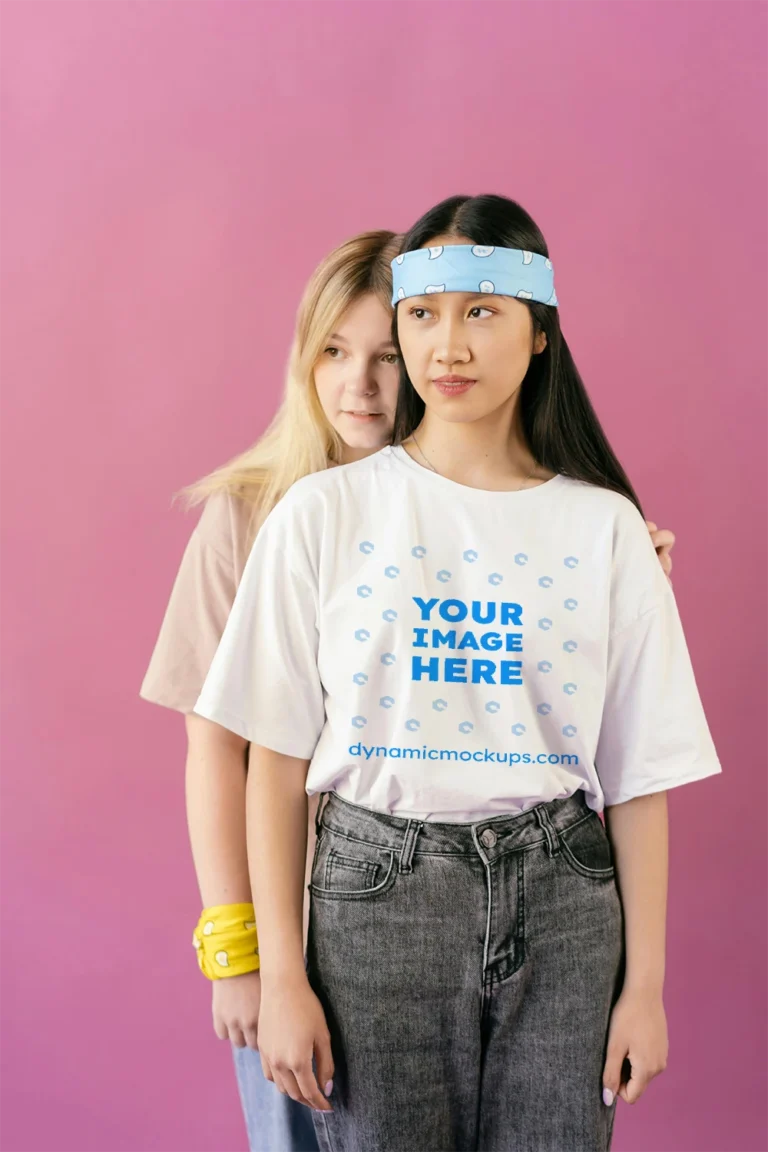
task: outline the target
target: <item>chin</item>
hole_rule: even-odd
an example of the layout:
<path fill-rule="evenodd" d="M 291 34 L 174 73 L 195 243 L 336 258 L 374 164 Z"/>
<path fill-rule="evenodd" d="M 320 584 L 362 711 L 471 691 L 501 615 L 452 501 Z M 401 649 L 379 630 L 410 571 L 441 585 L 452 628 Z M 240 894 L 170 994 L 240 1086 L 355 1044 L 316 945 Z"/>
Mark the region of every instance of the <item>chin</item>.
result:
<path fill-rule="evenodd" d="M 343 438 L 346 444 L 352 449 L 376 451 L 391 443 L 392 430 L 361 429 L 347 433 Z"/>
<path fill-rule="evenodd" d="M 430 397 L 429 406 L 442 422 L 459 424 L 487 420 L 495 415 L 502 419 L 510 404 L 516 404 L 520 386 L 510 394 L 494 395 L 487 391 L 479 392 L 474 389 L 462 397 L 444 397 L 439 394 Z"/>
<path fill-rule="evenodd" d="M 434 412 L 444 423 L 470 423 L 487 418 L 492 415 L 495 409 L 483 407 L 473 404 L 460 405 L 452 401 L 444 406 L 434 406 Z"/>

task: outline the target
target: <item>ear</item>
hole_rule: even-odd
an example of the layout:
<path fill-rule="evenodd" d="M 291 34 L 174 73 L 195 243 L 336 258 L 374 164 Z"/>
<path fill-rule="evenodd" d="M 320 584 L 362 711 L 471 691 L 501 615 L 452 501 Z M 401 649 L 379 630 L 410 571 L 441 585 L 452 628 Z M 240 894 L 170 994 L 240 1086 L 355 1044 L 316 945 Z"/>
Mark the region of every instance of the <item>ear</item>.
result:
<path fill-rule="evenodd" d="M 547 337 L 545 331 L 539 330 L 535 335 L 533 345 L 532 354 L 535 355 L 539 354 L 544 351 L 547 345 Z"/>

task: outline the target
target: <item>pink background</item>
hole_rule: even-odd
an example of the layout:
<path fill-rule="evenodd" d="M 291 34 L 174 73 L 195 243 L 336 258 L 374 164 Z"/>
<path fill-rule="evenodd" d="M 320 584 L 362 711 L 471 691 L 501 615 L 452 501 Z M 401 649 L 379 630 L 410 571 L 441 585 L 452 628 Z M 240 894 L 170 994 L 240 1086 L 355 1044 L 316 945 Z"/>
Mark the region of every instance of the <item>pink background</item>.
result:
<path fill-rule="evenodd" d="M 5 2 L 2 6 L 4 652 L 3 1148 L 10 1150 L 232 1152 L 246 1148 L 228 1051 L 211 1034 L 208 987 L 196 971 L 189 939 L 199 904 L 185 836 L 182 721 L 137 701 L 137 691 L 191 521 L 170 508 L 170 494 L 255 439 L 277 403 L 298 295 L 315 262 L 332 246 L 365 227 L 405 228 L 432 203 L 453 192 L 499 191 L 520 199 L 543 226 L 556 262 L 564 328 L 609 433 L 651 515 L 677 531 L 675 586 L 725 777 L 674 793 L 667 1003 L 672 1037 L 671 1067 L 635 1109 L 619 1107 L 617 1152 L 765 1150 L 765 591 L 766 7 L 755 3 L 427 3 Z"/>

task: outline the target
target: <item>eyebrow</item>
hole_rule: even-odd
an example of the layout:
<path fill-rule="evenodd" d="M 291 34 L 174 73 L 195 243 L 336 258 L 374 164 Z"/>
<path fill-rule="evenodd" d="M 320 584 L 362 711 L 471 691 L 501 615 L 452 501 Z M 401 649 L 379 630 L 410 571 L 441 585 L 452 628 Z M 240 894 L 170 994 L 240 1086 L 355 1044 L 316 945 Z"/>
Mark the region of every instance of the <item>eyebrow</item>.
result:
<path fill-rule="evenodd" d="M 328 338 L 329 341 L 335 341 L 348 344 L 349 342 L 346 338 L 339 334 L 335 333 L 331 333 Z M 388 348 L 394 348 L 394 342 L 390 339 L 379 344 L 379 349 Z"/>

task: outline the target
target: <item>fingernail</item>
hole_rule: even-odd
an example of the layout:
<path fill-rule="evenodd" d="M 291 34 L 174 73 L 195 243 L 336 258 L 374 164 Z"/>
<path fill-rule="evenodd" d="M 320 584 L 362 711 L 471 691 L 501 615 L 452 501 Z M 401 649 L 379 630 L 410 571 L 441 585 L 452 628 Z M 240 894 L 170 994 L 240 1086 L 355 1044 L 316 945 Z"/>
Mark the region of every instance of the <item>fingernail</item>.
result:
<path fill-rule="evenodd" d="M 614 1099 L 614 1095 L 612 1091 L 607 1088 L 603 1088 L 603 1101 L 606 1106 L 609 1107 L 613 1104 Z"/>
<path fill-rule="evenodd" d="M 325 1085 L 324 1089 L 324 1093 L 326 1097 L 330 1097 L 332 1093 L 333 1089 L 333 1081 L 329 1080 Z"/>

